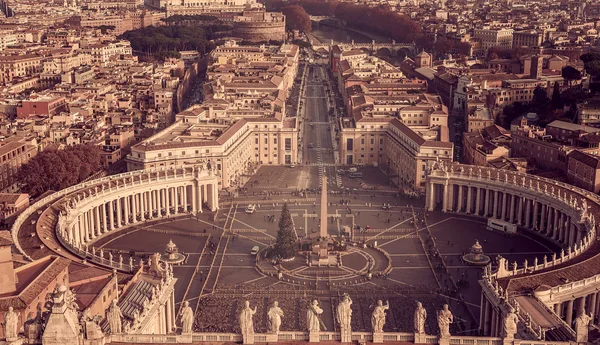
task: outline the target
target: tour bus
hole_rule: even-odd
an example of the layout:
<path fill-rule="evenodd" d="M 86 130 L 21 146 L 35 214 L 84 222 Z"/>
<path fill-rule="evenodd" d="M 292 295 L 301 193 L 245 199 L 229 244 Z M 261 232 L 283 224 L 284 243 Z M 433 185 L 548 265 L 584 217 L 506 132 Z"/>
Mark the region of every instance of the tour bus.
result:
<path fill-rule="evenodd" d="M 517 228 L 516 224 L 514 224 L 500 220 L 492 218 L 490 218 L 489 220 L 488 218 L 487 228 L 488 230 L 492 230 L 499 231 L 512 235 L 517 233 Z"/>

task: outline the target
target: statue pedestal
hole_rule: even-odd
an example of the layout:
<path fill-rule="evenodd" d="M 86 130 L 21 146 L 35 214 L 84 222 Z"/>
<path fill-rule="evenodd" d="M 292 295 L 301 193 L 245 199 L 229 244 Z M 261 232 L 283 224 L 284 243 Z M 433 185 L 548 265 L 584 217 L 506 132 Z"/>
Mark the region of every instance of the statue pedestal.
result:
<path fill-rule="evenodd" d="M 309 331 L 309 342 L 312 343 L 316 343 L 320 342 L 320 332 L 318 331 Z"/>
<path fill-rule="evenodd" d="M 191 343 L 192 341 L 192 333 L 184 334 L 182 332 L 182 334 L 178 336 L 178 342 L 183 343 Z"/>
<path fill-rule="evenodd" d="M 449 345 L 450 343 L 450 337 L 439 337 L 438 345 Z"/>
<path fill-rule="evenodd" d="M 351 330 L 342 330 L 341 333 L 341 337 L 340 341 L 343 343 L 351 343 L 352 341 L 352 334 Z"/>
<path fill-rule="evenodd" d="M 248 344 L 250 345 L 255 343 L 254 340 L 254 334 L 250 334 L 248 335 L 244 335 L 243 338 L 243 344 Z"/>
<path fill-rule="evenodd" d="M 373 333 L 373 343 L 383 343 L 384 337 L 384 333 L 382 332 L 376 332 L 378 333 Z"/>
<path fill-rule="evenodd" d="M 513 345 L 514 343 L 514 336 L 510 337 L 504 337 L 503 340 L 503 345 Z"/>
<path fill-rule="evenodd" d="M 426 343 L 426 334 L 424 333 L 414 333 L 414 343 L 417 344 L 422 344 Z"/>
<path fill-rule="evenodd" d="M 278 340 L 278 336 L 277 334 L 273 334 L 269 333 L 270 334 L 266 334 L 266 342 L 269 343 L 276 343 Z"/>
<path fill-rule="evenodd" d="M 24 339 L 22 338 L 16 338 L 12 339 L 6 339 L 6 341 L 0 341 L 0 344 L 15 345 L 20 345 L 24 344 Z"/>

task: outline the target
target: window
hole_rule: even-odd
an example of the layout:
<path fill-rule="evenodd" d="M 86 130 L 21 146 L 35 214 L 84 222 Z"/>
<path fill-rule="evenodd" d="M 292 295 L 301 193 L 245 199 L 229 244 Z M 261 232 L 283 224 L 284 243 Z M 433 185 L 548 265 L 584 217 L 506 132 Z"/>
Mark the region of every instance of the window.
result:
<path fill-rule="evenodd" d="M 292 143 L 292 139 L 290 138 L 285 138 L 284 141 L 285 150 L 289 151 L 290 150 L 291 150 Z"/>

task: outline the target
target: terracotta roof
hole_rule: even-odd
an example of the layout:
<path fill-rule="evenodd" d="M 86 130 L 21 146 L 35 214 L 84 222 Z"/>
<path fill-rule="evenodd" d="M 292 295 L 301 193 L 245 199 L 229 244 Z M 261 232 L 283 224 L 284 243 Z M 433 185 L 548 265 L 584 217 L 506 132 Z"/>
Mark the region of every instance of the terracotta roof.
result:
<path fill-rule="evenodd" d="M 426 141 L 425 139 L 420 136 L 403 123 L 402 121 L 396 118 L 394 118 L 390 123 L 394 126 L 396 127 L 405 134 L 418 145 L 423 145 Z"/>
<path fill-rule="evenodd" d="M 568 156 L 569 160 L 572 159 L 576 160 L 594 169 L 600 169 L 600 157 L 591 155 L 578 150 L 572 150 L 574 151 L 570 152 Z"/>
<path fill-rule="evenodd" d="M 10 246 L 14 243 L 11 236 L 10 231 L 0 231 L 0 246 L 2 247 L 6 246 Z"/>

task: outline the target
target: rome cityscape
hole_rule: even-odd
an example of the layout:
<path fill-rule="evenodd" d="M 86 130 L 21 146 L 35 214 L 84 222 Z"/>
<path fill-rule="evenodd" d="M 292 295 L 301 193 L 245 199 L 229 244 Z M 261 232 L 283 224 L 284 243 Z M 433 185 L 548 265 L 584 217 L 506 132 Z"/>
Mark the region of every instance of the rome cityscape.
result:
<path fill-rule="evenodd" d="M 203 345 L 340 343 L 472 345 L 547 345 L 600 344 L 600 251 L 594 214 L 600 209 L 600 1 L 587 0 L 0 0 L 0 342 L 12 345 L 199 344 Z"/>

